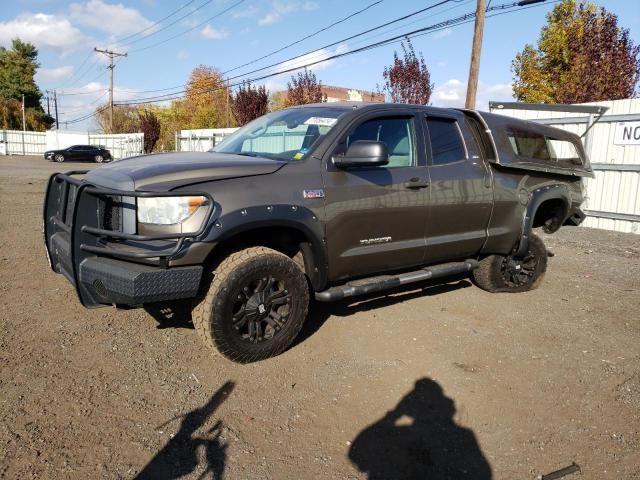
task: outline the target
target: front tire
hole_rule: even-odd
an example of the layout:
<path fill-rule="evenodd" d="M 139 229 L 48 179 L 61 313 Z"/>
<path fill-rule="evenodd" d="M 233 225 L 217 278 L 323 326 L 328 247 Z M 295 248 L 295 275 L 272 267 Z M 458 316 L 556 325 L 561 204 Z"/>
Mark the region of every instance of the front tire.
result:
<path fill-rule="evenodd" d="M 104 157 L 101 155 L 96 155 L 94 158 L 95 163 L 103 163 L 104 161 Z"/>
<path fill-rule="evenodd" d="M 65 161 L 65 157 L 61 154 L 56 154 L 54 157 L 54 161 L 58 163 L 61 163 Z"/>
<path fill-rule="evenodd" d="M 276 356 L 288 348 L 300 332 L 308 312 L 309 292 L 305 276 L 296 263 L 284 254 L 265 247 L 252 247 L 231 254 L 220 263 L 213 274 L 213 279 L 205 295 L 199 300 L 192 313 L 193 324 L 201 337 L 210 346 L 232 361 L 240 363 L 248 363 Z"/>
<path fill-rule="evenodd" d="M 480 261 L 480 266 L 472 272 L 476 284 L 482 289 L 492 293 L 501 292 L 510 292 L 514 293 L 523 292 L 535 289 L 540 285 L 546 271 L 547 263 L 547 251 L 543 242 L 537 235 L 532 234 L 529 241 L 529 248 L 527 254 L 521 259 L 517 259 L 512 256 L 491 255 Z"/>

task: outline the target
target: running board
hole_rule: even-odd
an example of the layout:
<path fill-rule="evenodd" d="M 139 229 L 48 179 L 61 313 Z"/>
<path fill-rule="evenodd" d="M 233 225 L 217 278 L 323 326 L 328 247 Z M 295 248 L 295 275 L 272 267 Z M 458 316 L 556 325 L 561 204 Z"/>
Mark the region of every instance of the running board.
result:
<path fill-rule="evenodd" d="M 315 299 L 319 301 L 326 302 L 334 301 L 349 297 L 377 292 L 404 285 L 429 280 L 437 279 L 467 272 L 473 270 L 479 266 L 479 262 L 473 259 L 469 259 L 462 262 L 456 262 L 448 263 L 426 267 L 420 270 L 393 275 L 384 275 L 351 281 L 341 286 L 336 286 L 315 294 Z"/>

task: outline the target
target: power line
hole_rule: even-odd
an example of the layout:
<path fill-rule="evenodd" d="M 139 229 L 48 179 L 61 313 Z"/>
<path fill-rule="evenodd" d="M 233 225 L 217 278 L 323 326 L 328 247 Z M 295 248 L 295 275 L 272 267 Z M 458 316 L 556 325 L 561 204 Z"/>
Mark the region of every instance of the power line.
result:
<path fill-rule="evenodd" d="M 475 12 L 471 12 L 466 14 L 450 19 L 425 27 L 401 34 L 352 50 L 335 54 L 318 60 L 308 62 L 303 65 L 296 65 L 286 69 L 243 80 L 235 83 L 228 86 L 205 90 L 195 93 L 208 93 L 219 89 L 237 86 L 241 85 L 245 81 L 255 82 L 308 67 L 331 60 L 351 55 L 379 47 L 399 41 L 406 37 L 410 38 L 424 35 L 450 27 L 455 26 L 473 21 L 475 17 Z M 117 103 L 124 105 L 132 105 L 150 103 L 161 101 L 176 100 L 184 97 L 185 90 L 161 96 L 133 101 L 122 101 Z M 520 2 L 514 2 L 512 3 L 499 5 L 491 7 L 490 11 L 511 9 L 507 12 L 502 12 L 487 16 L 487 18 L 506 13 L 511 13 L 514 9 L 521 10 L 536 7 L 540 5 L 533 5 L 525 7 L 520 7 Z M 557 3 L 561 0 L 556 0 L 549 3 Z M 229 79 L 234 79 L 238 77 L 232 77 Z"/>
<path fill-rule="evenodd" d="M 121 44 L 125 40 L 132 38 L 145 32 L 153 28 L 174 15 L 185 8 L 191 4 L 196 0 L 189 0 L 189 1 L 177 9 L 172 12 L 161 19 L 153 23 L 149 26 L 137 32 L 133 33 L 121 38 L 116 40 L 117 44 Z M 151 33 L 157 33 L 171 26 L 186 17 L 194 13 L 204 6 L 211 2 L 207 2 L 196 9 L 191 11 L 190 13 L 180 18 L 174 22 L 166 26 L 159 30 Z"/>
<path fill-rule="evenodd" d="M 285 50 L 319 34 L 332 28 L 366 11 L 383 2 L 385 0 L 379 0 L 370 4 L 362 9 L 352 13 L 327 26 L 320 29 L 299 39 L 280 48 L 260 57 L 226 71 L 223 74 L 229 73 L 269 57 Z"/>
<path fill-rule="evenodd" d="M 401 34 L 346 52 L 339 53 L 322 59 L 284 70 L 271 73 L 250 79 L 247 81 L 255 82 L 303 68 L 309 67 L 326 61 L 351 55 L 397 42 L 405 38 L 413 38 L 422 36 L 436 32 L 452 26 L 456 26 L 468 23 L 474 20 L 475 12 L 471 12 L 466 14 L 425 27 Z M 490 7 L 489 11 L 504 10 L 487 16 L 486 18 L 502 15 L 540 6 L 540 4 L 525 6 L 520 6 L 520 2 L 515 2 L 511 3 Z M 116 103 L 119 105 L 135 105 L 153 103 L 161 101 L 175 100 L 185 97 L 177 94 L 185 92 L 177 92 L 163 96 L 154 97 L 153 99 L 142 99 L 139 101 L 123 101 Z M 241 85 L 242 81 L 231 85 L 205 90 L 198 93 L 209 93 L 218 90 Z M 97 114 L 102 110 L 97 110 L 95 113 L 86 115 L 68 122 L 69 123 L 75 123 L 83 121 Z M 562 0 L 555 0 L 548 3 L 555 4 Z"/>
<path fill-rule="evenodd" d="M 298 55 L 282 61 L 228 78 L 227 80 L 234 80 L 244 76 L 259 72 L 285 63 L 289 63 L 302 57 L 307 56 L 321 50 L 327 49 L 372 32 L 415 16 L 442 5 L 450 2 L 453 0 L 442 0 L 439 2 L 427 7 L 423 8 L 380 25 L 331 43 L 307 52 Z M 182 88 L 182 90 L 166 94 L 167 95 L 174 95 L 182 93 L 185 93 L 185 85 L 183 84 L 173 88 Z M 231 71 L 230 69 L 226 71 L 222 72 L 223 75 Z M 256 59 L 248 64 L 256 63 Z M 150 99 L 156 97 L 148 97 Z M 142 100 L 142 98 L 137 99 L 138 100 Z"/>
<path fill-rule="evenodd" d="M 167 38 L 154 44 L 146 46 L 131 50 L 130 53 L 142 51 L 150 49 L 168 42 L 185 34 L 190 32 L 223 15 L 239 5 L 245 2 L 247 0 L 239 0 L 234 4 L 229 7 L 206 19 L 202 22 L 173 36 Z M 137 40 L 130 43 L 131 44 L 136 42 Z"/>
<path fill-rule="evenodd" d="M 280 48 L 244 64 L 230 69 L 223 72 L 223 75 L 271 56 L 281 52 L 287 49 L 334 27 L 360 14 L 385 1 L 386 0 L 377 0 L 364 8 L 348 15 L 338 20 L 333 23 L 299 39 Z M 141 94 L 142 93 L 153 93 L 173 90 L 184 87 L 184 83 L 176 86 L 159 89 L 136 91 L 135 93 Z"/>

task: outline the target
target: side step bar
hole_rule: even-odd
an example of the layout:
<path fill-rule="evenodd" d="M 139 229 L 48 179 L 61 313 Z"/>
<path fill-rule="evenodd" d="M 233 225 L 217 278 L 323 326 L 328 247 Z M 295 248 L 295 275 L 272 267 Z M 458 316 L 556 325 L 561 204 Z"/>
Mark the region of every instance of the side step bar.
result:
<path fill-rule="evenodd" d="M 462 262 L 458 262 L 448 263 L 426 267 L 420 270 L 393 275 L 385 275 L 362 279 L 349 282 L 341 286 L 336 286 L 315 294 L 316 300 L 326 302 L 335 301 L 349 297 L 372 293 L 385 290 L 403 285 L 419 282 L 427 280 L 437 279 L 474 270 L 479 266 L 478 260 L 469 259 Z"/>

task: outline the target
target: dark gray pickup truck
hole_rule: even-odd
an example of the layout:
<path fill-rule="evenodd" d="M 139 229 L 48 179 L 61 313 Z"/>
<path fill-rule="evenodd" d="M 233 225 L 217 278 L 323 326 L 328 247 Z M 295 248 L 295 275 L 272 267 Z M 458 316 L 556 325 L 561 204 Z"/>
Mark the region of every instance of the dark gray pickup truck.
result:
<path fill-rule="evenodd" d="M 410 105 L 351 103 L 333 103 L 298 107 L 271 113 L 241 128 L 208 153 L 170 153 L 126 159 L 91 171 L 52 175 L 49 182 L 44 207 L 44 236 L 51 267 L 72 282 L 83 306 L 136 306 L 193 299 L 192 321 L 205 342 L 235 362 L 251 362 L 280 354 L 294 341 L 307 315 L 310 295 L 319 301 L 331 301 L 417 282 L 470 272 L 479 287 L 492 292 L 523 292 L 538 286 L 548 265 L 545 245 L 531 230 L 541 226 L 547 233 L 582 222 L 583 178 L 593 175 L 579 138 L 565 131 L 488 113 Z"/>

